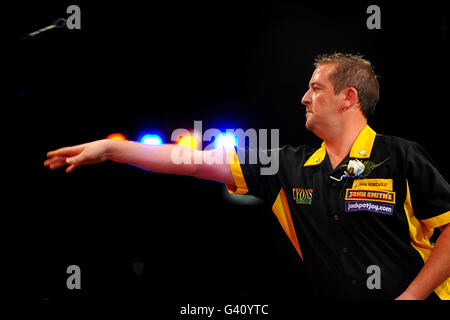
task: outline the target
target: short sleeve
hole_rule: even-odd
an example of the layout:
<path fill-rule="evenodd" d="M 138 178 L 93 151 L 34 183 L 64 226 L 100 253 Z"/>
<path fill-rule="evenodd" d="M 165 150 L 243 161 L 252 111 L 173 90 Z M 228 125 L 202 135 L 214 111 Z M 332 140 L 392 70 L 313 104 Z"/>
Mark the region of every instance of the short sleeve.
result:
<path fill-rule="evenodd" d="M 450 223 L 450 186 L 434 164 L 431 158 L 420 145 L 414 143 L 410 145 L 407 154 L 407 180 L 411 195 L 411 201 L 415 216 L 429 228 L 436 228 Z"/>
<path fill-rule="evenodd" d="M 244 194 L 253 195 L 264 200 L 273 200 L 279 192 L 281 187 L 278 174 L 278 167 L 279 163 L 278 158 L 280 149 L 264 151 L 245 148 L 230 148 L 226 150 L 228 163 L 236 185 L 227 185 L 227 190 L 233 194 Z"/>

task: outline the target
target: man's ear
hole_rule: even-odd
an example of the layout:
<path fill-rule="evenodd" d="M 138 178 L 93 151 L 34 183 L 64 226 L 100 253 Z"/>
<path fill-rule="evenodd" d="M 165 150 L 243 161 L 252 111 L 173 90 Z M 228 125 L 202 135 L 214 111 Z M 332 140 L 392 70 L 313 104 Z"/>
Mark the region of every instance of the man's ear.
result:
<path fill-rule="evenodd" d="M 344 96 L 344 102 L 345 106 L 347 109 L 353 106 L 354 105 L 359 103 L 359 99 L 357 90 L 353 87 L 349 87 L 343 90 Z"/>

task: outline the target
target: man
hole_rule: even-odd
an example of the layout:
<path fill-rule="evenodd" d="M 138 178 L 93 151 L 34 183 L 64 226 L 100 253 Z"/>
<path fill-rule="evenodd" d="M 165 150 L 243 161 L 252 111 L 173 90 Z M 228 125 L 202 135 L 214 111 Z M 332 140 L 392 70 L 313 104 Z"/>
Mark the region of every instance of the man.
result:
<path fill-rule="evenodd" d="M 318 151 L 306 146 L 294 147 L 288 146 L 272 152 L 279 152 L 280 164 L 278 174 L 261 176 L 261 164 L 239 163 L 234 149 L 216 149 L 202 152 L 209 156 L 224 160 L 219 164 L 175 164 L 170 160 L 174 145 L 149 146 L 127 141 L 102 140 L 49 152 L 44 165 L 54 169 L 68 164 L 67 173 L 83 165 L 96 163 L 110 159 L 131 164 L 155 172 L 195 176 L 199 178 L 224 182 L 231 193 L 253 194 L 273 204 L 272 208 L 282 226 L 304 263 L 316 297 L 336 299 L 422 299 L 431 298 L 450 299 L 450 187 L 420 146 L 404 139 L 376 134 L 367 124 L 367 120 L 374 111 L 379 95 L 378 83 L 370 62 L 359 56 L 343 54 L 318 56 L 308 90 L 301 101 L 306 107 L 306 127 L 324 141 Z M 441 233 L 434 245 L 429 242 L 435 228 L 440 228 Z"/>

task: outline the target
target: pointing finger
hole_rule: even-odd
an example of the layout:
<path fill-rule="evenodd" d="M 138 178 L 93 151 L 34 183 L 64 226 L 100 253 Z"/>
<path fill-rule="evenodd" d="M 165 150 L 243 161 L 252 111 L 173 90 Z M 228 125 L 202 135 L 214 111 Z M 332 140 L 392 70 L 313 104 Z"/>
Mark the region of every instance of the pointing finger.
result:
<path fill-rule="evenodd" d="M 81 152 L 83 149 L 82 145 L 78 145 L 80 146 L 66 147 L 62 148 L 48 152 L 47 155 L 49 157 L 59 156 L 63 156 L 67 157 L 69 156 L 73 156 Z"/>
<path fill-rule="evenodd" d="M 48 167 L 51 169 L 55 169 L 60 167 L 66 164 L 65 157 L 53 157 L 49 159 L 48 159 L 44 162 L 44 166 Z"/>

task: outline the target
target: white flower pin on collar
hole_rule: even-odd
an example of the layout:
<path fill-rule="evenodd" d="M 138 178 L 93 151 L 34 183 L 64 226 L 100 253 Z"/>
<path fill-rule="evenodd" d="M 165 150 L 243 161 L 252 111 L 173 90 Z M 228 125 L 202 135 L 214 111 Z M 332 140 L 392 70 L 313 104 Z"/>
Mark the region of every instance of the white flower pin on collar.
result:
<path fill-rule="evenodd" d="M 350 177 L 362 177 L 362 175 L 365 169 L 365 165 L 360 161 L 356 159 L 354 160 L 349 160 L 349 162 L 347 168 L 347 172 Z"/>

